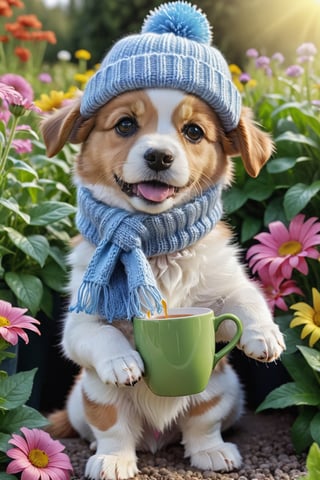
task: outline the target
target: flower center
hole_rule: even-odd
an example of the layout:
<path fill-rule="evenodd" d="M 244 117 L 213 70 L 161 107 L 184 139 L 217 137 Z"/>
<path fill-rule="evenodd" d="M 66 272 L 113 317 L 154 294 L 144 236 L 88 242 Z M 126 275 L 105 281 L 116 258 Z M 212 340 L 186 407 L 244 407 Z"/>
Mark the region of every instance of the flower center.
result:
<path fill-rule="evenodd" d="M 34 466 L 38 468 L 46 468 L 49 462 L 49 458 L 45 451 L 38 449 L 32 449 L 29 453 L 28 457 L 33 466 Z"/>
<path fill-rule="evenodd" d="M 315 325 L 320 326 L 320 312 L 318 312 L 316 311 L 313 316 L 313 321 Z"/>
<path fill-rule="evenodd" d="M 302 247 L 301 243 L 297 241 L 291 240 L 292 241 L 285 242 L 279 247 L 278 252 L 280 256 L 293 255 L 295 255 L 301 252 L 302 248 Z"/>
<path fill-rule="evenodd" d="M 10 325 L 10 321 L 5 317 L 0 315 L 0 327 L 8 326 Z"/>

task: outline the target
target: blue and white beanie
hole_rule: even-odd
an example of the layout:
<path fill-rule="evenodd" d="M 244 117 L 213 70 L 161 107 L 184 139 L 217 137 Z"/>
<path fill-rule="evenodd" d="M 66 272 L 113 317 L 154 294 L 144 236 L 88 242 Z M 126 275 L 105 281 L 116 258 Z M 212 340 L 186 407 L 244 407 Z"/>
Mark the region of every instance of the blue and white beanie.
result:
<path fill-rule="evenodd" d="M 227 62 L 219 50 L 211 46 L 212 37 L 211 28 L 206 16 L 195 6 L 183 1 L 177 1 L 161 5 L 153 11 L 146 17 L 140 34 L 128 36 L 118 41 L 107 54 L 103 60 L 99 69 L 89 81 L 85 89 L 81 104 L 81 113 L 84 118 L 88 118 L 114 97 L 125 92 L 138 89 L 153 88 L 171 88 L 181 90 L 199 97 L 212 107 L 219 117 L 226 132 L 233 130 L 238 125 L 241 107 L 241 97 L 239 92 L 232 81 Z"/>

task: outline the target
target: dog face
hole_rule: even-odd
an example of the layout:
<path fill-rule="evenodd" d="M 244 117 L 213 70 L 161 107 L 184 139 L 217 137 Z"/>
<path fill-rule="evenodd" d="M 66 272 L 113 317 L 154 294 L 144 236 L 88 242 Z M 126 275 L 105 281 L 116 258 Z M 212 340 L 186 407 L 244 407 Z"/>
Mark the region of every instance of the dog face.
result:
<path fill-rule="evenodd" d="M 79 101 L 45 121 L 43 125 L 43 132 L 49 155 L 57 153 L 67 141 L 83 144 L 77 160 L 76 173 L 82 183 L 93 189 L 97 198 L 112 205 L 153 214 L 160 213 L 185 202 L 217 182 L 227 185 L 231 182 L 232 172 L 230 156 L 241 154 L 247 171 L 253 176 L 257 175 L 261 167 L 270 156 L 272 149 L 272 144 L 268 136 L 256 128 L 249 118 L 248 111 L 244 112 L 237 129 L 227 135 L 223 130 L 214 111 L 200 99 L 177 90 L 156 89 L 127 92 L 113 99 L 100 109 L 95 116 L 87 120 L 82 119 L 79 110 Z"/>

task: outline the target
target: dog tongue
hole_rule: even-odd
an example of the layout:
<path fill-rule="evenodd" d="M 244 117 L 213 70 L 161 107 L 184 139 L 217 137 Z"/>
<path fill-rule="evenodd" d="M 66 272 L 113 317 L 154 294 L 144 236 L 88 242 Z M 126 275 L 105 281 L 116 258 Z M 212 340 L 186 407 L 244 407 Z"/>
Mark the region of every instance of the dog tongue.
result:
<path fill-rule="evenodd" d="M 137 192 L 144 198 L 151 201 L 156 202 L 161 202 L 174 194 L 174 187 L 165 184 L 159 183 L 151 183 L 147 182 L 145 183 L 139 183 L 137 186 Z"/>

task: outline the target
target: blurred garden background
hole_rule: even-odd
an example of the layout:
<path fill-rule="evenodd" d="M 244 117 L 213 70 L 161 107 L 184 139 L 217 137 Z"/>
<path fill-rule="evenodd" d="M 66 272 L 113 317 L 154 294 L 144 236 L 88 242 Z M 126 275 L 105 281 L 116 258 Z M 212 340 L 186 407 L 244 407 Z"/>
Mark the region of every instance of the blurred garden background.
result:
<path fill-rule="evenodd" d="M 269 367 L 276 388 L 260 408 L 284 408 L 298 404 L 296 424 L 292 428 L 292 438 L 297 451 L 303 451 L 314 442 L 320 443 L 320 205 L 320 0 L 199 0 L 194 2 L 206 13 L 213 28 L 214 45 L 220 49 L 229 63 L 232 76 L 242 95 L 244 105 L 251 108 L 258 123 L 272 135 L 275 145 L 274 153 L 256 180 L 248 177 L 239 159 L 235 159 L 234 187 L 224 194 L 225 214 L 231 223 L 252 277 L 262 285 L 275 318 L 286 337 L 287 351 L 281 360 L 291 381 L 279 386 L 283 379 Z M 0 301 L 25 309 L 40 322 L 41 337 L 29 333 L 31 345 L 19 345 L 17 371 L 36 368 L 35 386 L 30 397 L 32 378 L 21 397 L 20 408 L 27 401 L 37 409 L 46 410 L 61 406 L 74 368 L 61 360 L 58 333 L 66 301 L 65 287 L 68 274 L 65 258 L 74 235 L 75 191 L 72 182 L 73 159 L 79 146 L 66 145 L 59 154 L 48 159 L 39 128 L 40 120 L 79 94 L 112 44 L 122 36 L 138 32 L 147 13 L 163 2 L 148 0 L 22 0 L 0 0 Z M 17 405 L 17 401 L 2 409 L 0 432 L 12 433 L 20 423 L 11 422 Z M 260 371 L 251 384 L 258 396 L 254 406 L 268 393 L 262 386 L 268 387 Z M 21 417 L 20 425 L 33 427 L 30 420 Z M 250 382 L 250 365 L 245 363 L 246 381 Z M 5 453 L 6 436 L 0 447 Z M 0 313 L 0 327 L 6 326 Z M 2 391 L 0 381 L 0 398 L 8 394 Z"/>

